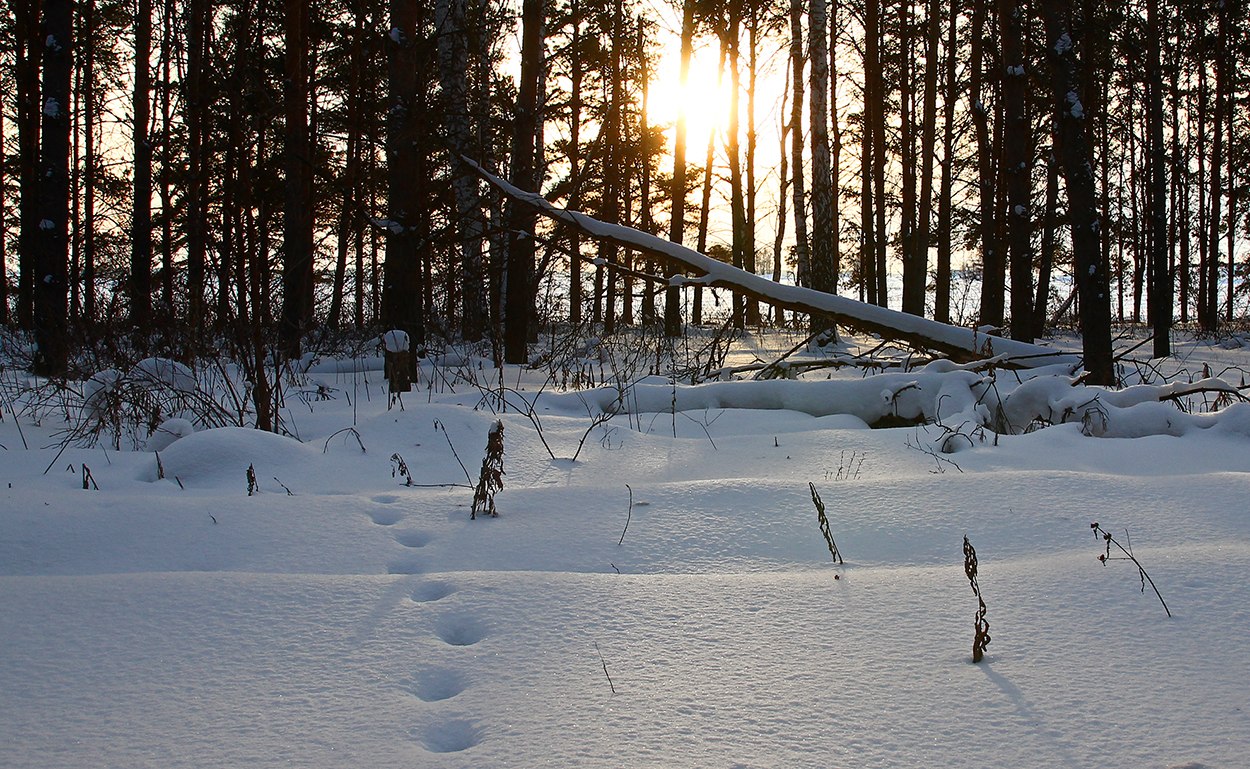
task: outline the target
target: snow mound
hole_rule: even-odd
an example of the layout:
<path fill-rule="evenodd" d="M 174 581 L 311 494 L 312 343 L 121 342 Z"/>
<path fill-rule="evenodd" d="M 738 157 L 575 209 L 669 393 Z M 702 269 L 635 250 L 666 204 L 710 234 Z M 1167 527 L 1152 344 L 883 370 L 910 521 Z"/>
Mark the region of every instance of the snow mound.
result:
<path fill-rule="evenodd" d="M 254 466 L 259 477 L 268 477 L 285 469 L 309 469 L 320 457 L 317 451 L 293 439 L 265 431 L 233 427 L 213 429 L 188 435 L 174 442 L 161 456 L 167 477 L 176 477 L 187 487 L 216 485 L 223 481 L 245 483 L 245 474 L 248 466 Z"/>

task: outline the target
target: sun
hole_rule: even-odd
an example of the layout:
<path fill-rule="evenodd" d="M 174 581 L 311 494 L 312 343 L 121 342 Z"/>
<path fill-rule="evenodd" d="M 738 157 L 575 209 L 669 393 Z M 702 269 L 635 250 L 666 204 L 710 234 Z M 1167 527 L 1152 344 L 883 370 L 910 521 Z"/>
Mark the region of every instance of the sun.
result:
<path fill-rule="evenodd" d="M 648 111 L 650 123 L 669 126 L 667 133 L 671 147 L 677 121 L 684 107 L 687 123 L 687 160 L 696 163 L 703 163 L 708 139 L 715 133 L 723 132 L 727 124 L 730 104 L 730 89 L 728 71 L 718 78 L 718 52 L 715 45 L 696 48 L 692 57 L 688 84 L 684 90 L 680 82 L 680 49 L 676 45 L 665 49 L 658 62 L 656 76 L 650 85 Z M 740 108 L 745 109 L 745 100 Z"/>

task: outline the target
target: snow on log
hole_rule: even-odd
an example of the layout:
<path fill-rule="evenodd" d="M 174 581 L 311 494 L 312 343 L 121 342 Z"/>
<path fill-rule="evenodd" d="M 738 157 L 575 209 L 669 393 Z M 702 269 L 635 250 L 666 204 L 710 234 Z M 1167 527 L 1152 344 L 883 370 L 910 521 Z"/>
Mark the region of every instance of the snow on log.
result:
<path fill-rule="evenodd" d="M 804 287 L 782 284 L 721 262 L 684 246 L 626 226 L 605 223 L 581 213 L 556 206 L 538 194 L 524 191 L 490 173 L 471 160 L 462 156 L 463 162 L 484 180 L 510 198 L 535 208 L 540 214 L 573 227 L 594 238 L 636 250 L 693 274 L 673 278 L 670 284 L 725 288 L 783 308 L 829 318 L 840 325 L 945 354 L 956 360 L 967 361 L 1000 355 L 1008 366 L 1028 368 L 1052 364 L 1079 365 L 1082 356 L 1076 353 L 984 334 L 975 330 L 946 324 Z"/>

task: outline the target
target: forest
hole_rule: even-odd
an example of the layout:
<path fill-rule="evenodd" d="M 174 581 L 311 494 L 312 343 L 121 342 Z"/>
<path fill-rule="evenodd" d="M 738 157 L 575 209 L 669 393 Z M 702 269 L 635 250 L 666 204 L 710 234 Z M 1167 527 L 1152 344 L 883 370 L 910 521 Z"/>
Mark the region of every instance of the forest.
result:
<path fill-rule="evenodd" d="M 1027 342 L 1059 324 L 1080 330 L 1089 381 L 1112 384 L 1111 329 L 1117 323 L 1149 324 L 1155 357 L 1167 356 L 1175 327 L 1216 335 L 1245 315 L 1246 261 L 1235 258 L 1246 231 L 1245 70 L 1250 31 L 1241 2 L 962 0 L 759 2 L 755 0 L 523 0 L 285 0 L 9 0 L 0 31 L 3 158 L 0 168 L 0 321 L 12 340 L 30 339 L 29 370 L 52 378 L 83 374 L 82 352 L 113 363 L 159 354 L 186 361 L 226 348 L 258 377 L 268 361 L 295 359 L 330 336 L 402 329 L 420 344 L 486 342 L 496 361 L 525 362 L 538 330 L 560 325 L 591 337 L 651 326 L 674 338 L 691 326 L 807 325 L 814 333 L 845 320 L 697 284 L 681 263 L 545 216 L 482 179 L 495 176 L 564 208 L 684 245 L 754 275 Z M 690 80 L 695 54 L 711 61 L 722 103 L 694 99 L 714 83 Z M 675 116 L 656 118 L 651 104 L 665 88 L 684 104 Z M 692 111 L 724 107 L 705 136 L 688 130 Z"/>

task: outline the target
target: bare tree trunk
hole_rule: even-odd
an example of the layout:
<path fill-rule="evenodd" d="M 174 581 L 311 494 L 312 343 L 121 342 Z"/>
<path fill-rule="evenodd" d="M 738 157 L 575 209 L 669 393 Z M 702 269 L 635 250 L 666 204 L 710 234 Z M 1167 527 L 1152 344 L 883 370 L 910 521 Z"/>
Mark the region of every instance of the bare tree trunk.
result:
<path fill-rule="evenodd" d="M 528 339 L 534 313 L 534 272 L 535 268 L 534 213 L 515 205 L 509 215 L 509 239 L 506 269 L 504 344 L 505 362 L 514 363 L 528 363 Z M 513 178 L 523 189 L 533 187 L 537 154 L 535 139 L 539 122 L 538 105 L 538 88 L 543 67 L 542 56 L 543 0 L 524 0 L 522 19 L 521 79 L 518 94 L 513 149 Z"/>
<path fill-rule="evenodd" d="M 438 0 L 435 4 L 435 26 L 438 42 L 441 82 L 447 101 L 446 127 L 448 139 L 454 153 L 465 154 L 469 153 L 472 133 L 468 105 L 468 34 L 466 0 Z M 482 337 L 485 306 L 481 290 L 483 285 L 482 244 L 483 230 L 480 197 L 476 179 L 467 173 L 460 173 L 452 181 L 460 248 L 459 284 L 462 300 L 460 332 L 467 341 L 476 341 Z"/>
<path fill-rule="evenodd" d="M 696 244 L 696 252 L 706 253 L 710 213 L 710 205 L 712 182 L 712 171 L 715 155 L 715 136 L 710 134 L 707 147 L 702 188 L 700 214 Z M 703 289 L 699 286 L 695 286 L 692 302 L 691 321 L 693 325 L 698 326 L 702 324 L 702 311 Z"/>
<path fill-rule="evenodd" d="M 1032 128 L 1027 109 L 1027 82 L 1023 47 L 1024 29 L 1022 19 L 1024 11 L 1016 0 L 999 0 L 1000 34 L 1005 68 L 1002 91 L 1004 106 L 1004 127 L 1002 168 L 1006 181 L 1008 197 L 1005 218 L 1008 234 L 1011 287 L 1011 338 L 1021 341 L 1033 341 L 1033 254 L 1031 246 L 1031 160 L 1033 153 Z"/>
<path fill-rule="evenodd" d="M 687 163 L 686 159 L 688 123 L 687 108 L 680 105 L 675 132 L 671 195 L 671 216 L 668 236 L 671 241 L 681 244 L 684 239 L 687 186 Z M 681 37 L 679 87 L 683 94 L 688 86 L 693 47 L 693 40 L 695 25 L 695 0 L 685 0 L 683 7 L 683 17 Z M 666 290 L 665 299 L 664 332 L 667 337 L 673 338 L 681 335 L 681 297 L 680 288 L 670 285 Z M 671 269 L 666 274 L 670 278 L 677 273 Z"/>
<path fill-rule="evenodd" d="M 791 188 L 795 233 L 796 283 L 801 286 L 811 287 L 809 242 L 806 215 L 806 196 L 804 166 L 804 148 L 803 114 L 805 91 L 802 16 L 802 0 L 790 0 L 790 73 L 792 92 L 790 119 L 791 159 L 793 183 Z"/>
<path fill-rule="evenodd" d="M 341 324 L 345 290 L 348 252 L 353 240 L 358 239 L 361 215 L 360 167 L 362 163 L 361 91 L 364 60 L 363 43 L 365 18 L 360 8 L 354 14 L 349 66 L 349 89 L 346 107 L 347 136 L 345 150 L 345 163 L 342 181 L 342 195 L 336 237 L 336 257 L 331 302 L 326 321 L 329 326 L 337 327 Z M 358 290 L 361 284 L 360 252 L 357 248 L 356 283 Z"/>
<path fill-rule="evenodd" d="M 186 238 L 187 260 L 187 328 L 191 335 L 188 355 L 199 349 L 205 320 L 204 301 L 207 225 L 207 162 L 205 141 L 206 123 L 209 110 L 206 58 L 209 31 L 209 0 L 189 0 L 187 30 L 186 120 L 188 136 L 187 143 Z"/>
<path fill-rule="evenodd" d="M 14 19 L 15 57 L 14 71 L 17 90 L 17 124 L 19 151 L 18 172 L 20 196 L 20 224 L 18 244 L 19 272 L 17 300 L 17 323 L 20 328 L 29 330 L 34 328 L 35 275 L 37 271 L 40 210 L 40 121 L 41 111 L 40 88 L 40 62 L 43 48 L 40 37 L 40 0 L 9 0 Z"/>
<path fill-rule="evenodd" d="M 153 192 L 152 173 L 152 147 L 147 133 L 150 118 L 151 78 L 152 0 L 139 0 L 135 22 L 135 51 L 132 111 L 132 142 L 134 171 L 133 182 L 133 209 L 131 231 L 130 288 L 130 320 L 142 350 L 151 324 L 151 291 L 152 233 L 151 201 Z"/>
<path fill-rule="evenodd" d="M 923 314 L 924 296 L 928 274 L 928 258 L 932 233 L 933 177 L 936 149 L 937 103 L 937 91 L 941 21 L 940 10 L 944 5 L 936 0 L 929 0 L 927 8 L 925 48 L 926 52 L 923 101 L 919 206 L 919 214 L 914 242 L 916 265 L 919 269 L 919 276 L 913 276 L 914 285 L 910 288 L 913 295 L 919 288 L 921 314 Z M 952 10 L 952 19 L 956 14 Z M 946 98 L 953 98 L 953 93 Z"/>
<path fill-rule="evenodd" d="M 739 29 L 741 22 L 742 0 L 730 0 L 730 11 L 728 27 L 724 32 L 728 45 L 731 88 L 729 112 L 726 134 L 726 150 L 730 170 L 732 238 L 732 264 L 742 270 L 745 263 L 745 252 L 748 247 L 753 248 L 753 244 L 747 243 L 739 137 L 741 80 L 740 75 L 740 56 Z M 731 299 L 733 311 L 733 324 L 736 329 L 744 328 L 745 322 L 743 298 L 735 292 Z"/>
<path fill-rule="evenodd" d="M 1150 310 L 1154 334 L 1153 351 L 1154 357 L 1166 357 L 1170 355 L 1170 333 L 1173 317 L 1173 283 L 1168 260 L 1167 196 L 1166 161 L 1163 126 L 1163 86 L 1160 50 L 1163 43 L 1158 16 L 1159 0 L 1147 0 L 1146 62 L 1148 93 L 1148 137 L 1150 148 L 1150 213 L 1152 281 L 1150 299 Z"/>
<path fill-rule="evenodd" d="M 286 190 L 283 247 L 283 297 L 281 331 L 282 345 L 287 356 L 293 359 L 301 355 L 301 336 L 311 325 L 313 313 L 313 237 L 314 205 L 312 185 L 312 140 L 309 121 L 309 68 L 310 6 L 303 0 L 285 0 L 285 65 L 284 96 L 286 116 L 285 147 Z"/>
<path fill-rule="evenodd" d="M 998 252 L 996 196 L 997 189 L 994 146 L 990 137 L 988 112 L 985 103 L 985 62 L 984 43 L 987 3 L 977 2 L 974 6 L 972 27 L 970 100 L 977 147 L 979 207 L 980 211 L 980 239 L 983 265 L 980 317 L 981 325 L 1002 326 L 1004 277 L 1003 256 Z"/>
<path fill-rule="evenodd" d="M 943 155 L 938 207 L 938 240 L 936 262 L 934 306 L 934 318 L 939 322 L 950 323 L 950 297 L 952 277 L 952 246 L 953 192 L 955 107 L 957 100 L 958 44 L 958 13 L 952 9 L 946 47 L 944 106 Z"/>
<path fill-rule="evenodd" d="M 1060 116 L 1057 127 L 1056 145 L 1063 164 L 1066 182 L 1075 274 L 1079 296 L 1085 367 L 1093 384 L 1114 385 L 1115 369 L 1112 349 L 1109 284 L 1106 264 L 1100 256 L 1101 224 L 1097 211 L 1094 179 L 1086 133 L 1086 116 L 1079 97 L 1082 77 L 1074 46 L 1078 31 L 1072 28 L 1070 0 L 1043 5 L 1047 32 L 1047 56 L 1051 63 L 1056 109 Z"/>
<path fill-rule="evenodd" d="M 383 266 L 382 321 L 388 328 L 406 331 L 415 342 L 424 340 L 425 312 L 421 265 L 425 216 L 423 195 L 426 178 L 422 176 L 424 149 L 419 146 L 418 110 L 423 106 L 418 103 L 418 41 L 417 34 L 418 8 L 415 0 L 390 0 L 391 32 L 386 39 L 389 91 L 387 121 L 386 152 L 388 190 L 386 252 Z"/>
<path fill-rule="evenodd" d="M 827 9 L 827 0 L 809 0 L 810 103 L 812 175 L 811 198 L 812 224 L 810 288 L 828 293 L 834 293 L 833 274 L 834 245 L 833 240 L 833 198 L 831 160 L 829 142 L 829 63 Z M 812 318 L 813 332 L 828 326 L 828 319 L 816 315 Z"/>
<path fill-rule="evenodd" d="M 748 55 L 747 116 L 745 167 L 745 206 L 744 239 L 746 246 L 743 252 L 744 268 L 753 273 L 757 273 L 756 230 L 756 154 L 758 139 L 756 128 L 756 94 L 759 64 L 758 50 L 761 33 L 760 10 L 755 3 L 750 3 L 747 8 L 748 17 L 747 21 L 749 46 Z M 754 327 L 761 325 L 760 303 L 753 297 L 745 297 L 745 321 L 747 326 Z"/>
<path fill-rule="evenodd" d="M 41 33 L 44 39 L 42 99 L 42 117 L 39 198 L 40 226 L 35 240 L 37 264 L 34 294 L 34 323 L 36 350 L 32 365 L 33 374 L 48 377 L 60 377 L 67 373 L 68 344 L 67 333 L 67 296 L 69 181 L 71 71 L 74 53 L 72 26 L 73 3 L 69 0 L 45 0 Z"/>

